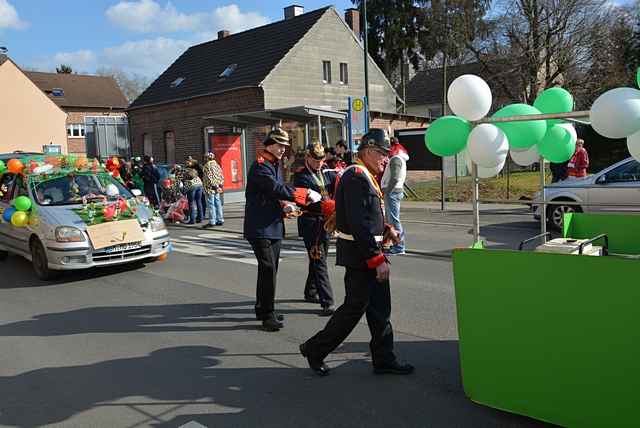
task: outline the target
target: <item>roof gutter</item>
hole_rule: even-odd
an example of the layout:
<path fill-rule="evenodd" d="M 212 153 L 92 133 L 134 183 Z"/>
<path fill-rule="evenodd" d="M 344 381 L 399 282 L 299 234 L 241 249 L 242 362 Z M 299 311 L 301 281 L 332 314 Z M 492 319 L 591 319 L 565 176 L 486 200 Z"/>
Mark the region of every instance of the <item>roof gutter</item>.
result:
<path fill-rule="evenodd" d="M 178 98 L 172 100 L 155 103 L 146 104 L 138 106 L 132 107 L 128 107 L 124 110 L 127 112 L 147 107 L 152 107 L 174 103 L 176 102 L 187 101 L 198 98 L 209 96 L 222 94 L 227 92 L 239 90 L 244 89 L 248 89 L 259 88 L 260 85 L 255 86 L 253 85 L 247 85 L 228 89 L 220 91 L 211 92 L 192 96 L 188 97 Z"/>

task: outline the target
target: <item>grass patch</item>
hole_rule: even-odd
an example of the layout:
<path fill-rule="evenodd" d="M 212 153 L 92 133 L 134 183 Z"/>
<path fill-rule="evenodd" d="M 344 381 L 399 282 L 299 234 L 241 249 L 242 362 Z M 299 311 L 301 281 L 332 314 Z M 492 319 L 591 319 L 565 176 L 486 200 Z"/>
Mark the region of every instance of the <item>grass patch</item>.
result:
<path fill-rule="evenodd" d="M 540 190 L 540 177 L 539 172 L 512 172 L 509 179 L 509 191 L 507 196 L 507 174 L 489 179 L 480 179 L 479 188 L 481 199 L 519 199 L 522 197 L 533 198 L 534 194 Z M 466 202 L 471 201 L 472 193 L 472 184 L 471 177 L 459 177 L 457 184 L 453 178 L 447 179 L 446 184 L 445 201 L 452 202 Z M 406 200 L 421 201 L 441 201 L 440 180 L 435 180 L 421 183 L 413 184 L 409 186 L 416 192 L 417 197 L 408 194 Z M 550 182 L 550 174 L 546 179 Z"/>

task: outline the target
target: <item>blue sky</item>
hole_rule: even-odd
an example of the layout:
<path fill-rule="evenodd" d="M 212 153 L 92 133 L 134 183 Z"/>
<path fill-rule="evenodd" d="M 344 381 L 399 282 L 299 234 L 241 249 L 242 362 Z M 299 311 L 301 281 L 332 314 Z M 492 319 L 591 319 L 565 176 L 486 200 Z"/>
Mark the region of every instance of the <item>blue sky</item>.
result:
<path fill-rule="evenodd" d="M 75 71 L 92 73 L 99 67 L 113 67 L 149 77 L 157 76 L 182 52 L 191 45 L 216 38 L 217 30 L 226 29 L 235 32 L 283 19 L 283 7 L 293 4 L 300 4 L 308 11 L 333 4 L 340 13 L 353 5 L 349 0 L 260 1 L 254 0 L 233 0 L 229 1 L 211 0 L 87 0 L 0 0 L 0 45 L 8 48 L 10 57 L 22 67 L 52 72 L 59 63 L 70 64 Z"/>

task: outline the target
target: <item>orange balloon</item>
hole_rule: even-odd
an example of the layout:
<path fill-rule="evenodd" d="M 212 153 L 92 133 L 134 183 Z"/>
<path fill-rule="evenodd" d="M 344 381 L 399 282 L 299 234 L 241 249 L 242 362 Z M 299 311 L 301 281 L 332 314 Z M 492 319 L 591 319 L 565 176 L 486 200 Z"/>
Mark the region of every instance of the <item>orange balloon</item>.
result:
<path fill-rule="evenodd" d="M 12 159 L 8 161 L 7 166 L 8 171 L 11 173 L 17 174 L 22 172 L 24 168 L 24 164 L 18 159 Z"/>
<path fill-rule="evenodd" d="M 83 157 L 79 158 L 75 161 L 75 167 L 78 169 L 83 169 L 87 168 L 88 164 L 88 162 L 86 158 L 81 158 Z"/>

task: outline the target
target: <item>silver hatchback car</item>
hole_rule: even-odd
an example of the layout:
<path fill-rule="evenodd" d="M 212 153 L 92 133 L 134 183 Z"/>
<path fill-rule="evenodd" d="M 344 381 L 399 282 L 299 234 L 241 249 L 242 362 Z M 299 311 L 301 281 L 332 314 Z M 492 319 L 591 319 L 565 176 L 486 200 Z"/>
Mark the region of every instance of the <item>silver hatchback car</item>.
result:
<path fill-rule="evenodd" d="M 59 271 L 83 269 L 121 264 L 144 260 L 153 260 L 165 257 L 171 249 L 170 239 L 163 220 L 144 204 L 136 204 L 135 217 L 142 230 L 143 238 L 139 241 L 97 249 L 92 244 L 85 221 L 79 216 L 78 212 L 87 196 L 105 201 L 120 199 L 132 202 L 136 201 L 136 197 L 118 181 L 105 174 L 89 174 L 57 178 L 37 183 L 32 182 L 28 176 L 6 173 L 0 177 L 0 187 L 5 189 L 0 197 L 0 212 L 9 209 L 12 201 L 19 196 L 29 196 L 33 203 L 37 221 L 32 221 L 25 227 L 15 227 L 9 222 L 0 220 L 0 260 L 6 259 L 9 253 L 20 255 L 31 261 L 36 274 L 40 279 L 52 279 Z M 72 186 L 75 192 L 67 191 Z M 108 196 L 106 189 L 112 189 Z"/>
<path fill-rule="evenodd" d="M 640 163 L 631 157 L 610 166 L 595 174 L 579 179 L 570 179 L 551 184 L 545 187 L 545 197 L 547 201 L 567 201 L 576 202 L 583 205 L 548 205 L 547 210 L 547 219 L 550 226 L 558 231 L 562 228 L 563 214 L 573 212 L 640 212 Z M 533 205 L 534 218 L 540 219 L 539 206 Z M 536 200 L 540 199 L 542 195 L 536 194 Z M 591 206 L 587 204 L 599 204 Z"/>

